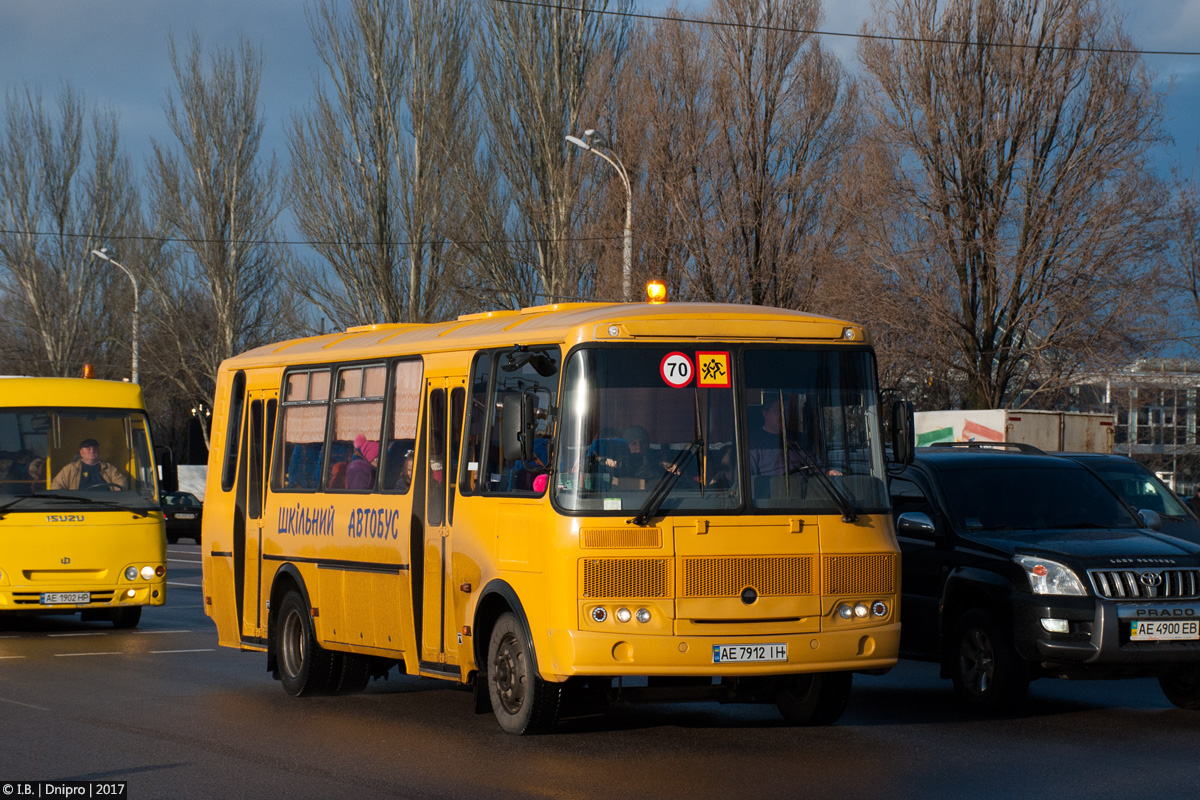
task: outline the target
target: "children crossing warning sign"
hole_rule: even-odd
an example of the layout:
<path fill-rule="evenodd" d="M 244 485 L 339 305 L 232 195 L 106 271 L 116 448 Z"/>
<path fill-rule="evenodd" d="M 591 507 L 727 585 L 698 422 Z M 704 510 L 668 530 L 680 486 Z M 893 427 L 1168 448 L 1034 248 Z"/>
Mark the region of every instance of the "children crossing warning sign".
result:
<path fill-rule="evenodd" d="M 731 388 L 730 361 L 729 352 L 707 352 L 697 351 L 696 356 L 696 365 L 698 386 L 709 388 Z"/>

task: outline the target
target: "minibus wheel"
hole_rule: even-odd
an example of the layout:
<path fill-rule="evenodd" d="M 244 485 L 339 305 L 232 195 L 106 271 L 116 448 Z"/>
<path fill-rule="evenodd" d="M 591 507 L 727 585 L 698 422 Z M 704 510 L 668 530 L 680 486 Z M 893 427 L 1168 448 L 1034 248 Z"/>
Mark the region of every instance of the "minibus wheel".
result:
<path fill-rule="evenodd" d="M 112 611 L 110 619 L 116 629 L 131 629 L 136 627 L 139 623 L 142 611 L 142 606 L 133 606 Z"/>
<path fill-rule="evenodd" d="M 516 618 L 511 612 L 506 612 L 497 620 L 489 641 L 487 665 L 487 684 L 493 711 L 502 728 L 507 732 L 520 735 L 547 731 L 553 727 L 557 719 L 562 686 L 542 680 L 533 666 L 531 645 Z"/>
<path fill-rule="evenodd" d="M 276 624 L 274 645 L 280 679 L 286 692 L 294 697 L 319 693 L 328 689 L 332 659 L 331 654 L 317 643 L 307 603 L 294 588 L 286 593 L 281 604 Z"/>

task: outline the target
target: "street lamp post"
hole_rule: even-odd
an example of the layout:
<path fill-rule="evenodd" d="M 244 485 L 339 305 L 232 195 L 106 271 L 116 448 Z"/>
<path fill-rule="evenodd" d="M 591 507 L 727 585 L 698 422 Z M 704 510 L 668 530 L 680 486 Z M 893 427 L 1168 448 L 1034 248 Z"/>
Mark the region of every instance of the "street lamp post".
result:
<path fill-rule="evenodd" d="M 632 195 L 630 179 L 627 170 L 615 153 L 610 155 L 596 148 L 603 147 L 611 151 L 611 145 L 602 134 L 593 129 L 584 130 L 583 138 L 567 135 L 565 140 L 586 151 L 591 152 L 605 160 L 617 171 L 623 182 L 627 197 L 625 221 L 622 285 L 623 298 L 625 302 L 630 302 L 632 297 Z"/>
<path fill-rule="evenodd" d="M 134 301 L 131 348 L 132 352 L 132 371 L 131 380 L 133 384 L 138 384 L 138 331 L 139 295 L 138 283 L 133 273 L 115 258 L 115 254 L 106 247 L 102 247 L 98 250 L 93 250 L 91 254 L 118 267 L 132 281 L 134 296 Z"/>

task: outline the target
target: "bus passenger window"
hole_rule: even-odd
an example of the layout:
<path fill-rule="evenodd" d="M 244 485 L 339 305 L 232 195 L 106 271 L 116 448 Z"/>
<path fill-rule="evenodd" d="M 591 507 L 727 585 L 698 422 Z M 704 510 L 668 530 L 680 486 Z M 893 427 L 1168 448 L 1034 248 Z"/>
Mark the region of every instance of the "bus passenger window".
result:
<path fill-rule="evenodd" d="M 283 405 L 283 436 L 274 488 L 286 490 L 314 490 L 318 488 L 323 456 L 330 381 L 329 370 L 292 372 L 286 377 Z"/>
<path fill-rule="evenodd" d="M 380 452 L 380 446 L 386 385 L 386 366 L 378 365 L 345 367 L 338 370 L 337 389 L 334 400 L 333 430 L 326 479 L 326 489 L 357 491 L 369 490 L 375 488 Z"/>
<path fill-rule="evenodd" d="M 534 348 L 515 351 L 503 351 L 498 354 L 493 407 L 495 411 L 492 422 L 489 450 L 497 453 L 500 460 L 498 473 L 488 474 L 487 491 L 543 494 L 547 488 L 550 469 L 550 444 L 554 421 L 552 411 L 557 402 L 559 351 L 554 347 Z M 511 454 L 502 453 L 499 445 L 500 431 L 503 420 L 503 398 L 509 395 L 525 395 L 533 398 L 535 411 L 533 455 L 530 459 L 513 458 Z"/>

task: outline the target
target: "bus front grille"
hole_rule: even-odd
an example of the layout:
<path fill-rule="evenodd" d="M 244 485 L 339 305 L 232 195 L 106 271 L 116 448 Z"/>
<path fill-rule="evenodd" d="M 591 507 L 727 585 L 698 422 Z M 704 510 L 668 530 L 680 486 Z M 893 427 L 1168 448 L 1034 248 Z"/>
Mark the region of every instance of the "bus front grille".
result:
<path fill-rule="evenodd" d="M 583 596 L 590 599 L 639 599 L 670 598 L 673 594 L 673 560 L 669 558 L 614 558 L 610 559 L 582 559 L 582 580 Z"/>
<path fill-rule="evenodd" d="M 747 588 L 753 588 L 759 596 L 781 596 L 806 595 L 814 593 L 813 560 L 812 556 L 763 556 L 759 557 L 686 557 L 681 559 L 681 598 L 706 598 L 737 597 Z"/>
<path fill-rule="evenodd" d="M 867 555 L 827 555 L 823 557 L 824 587 L 824 594 L 833 595 L 892 594 L 895 590 L 895 557 L 890 554 L 871 554 Z"/>

